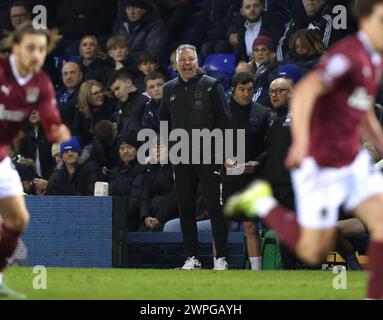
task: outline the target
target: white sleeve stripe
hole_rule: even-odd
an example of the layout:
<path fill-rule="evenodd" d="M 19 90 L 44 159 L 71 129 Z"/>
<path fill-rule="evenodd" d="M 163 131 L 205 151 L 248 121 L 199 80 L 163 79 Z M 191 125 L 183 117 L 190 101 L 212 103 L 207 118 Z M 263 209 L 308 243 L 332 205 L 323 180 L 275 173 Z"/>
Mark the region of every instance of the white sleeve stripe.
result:
<path fill-rule="evenodd" d="M 325 74 L 319 71 L 315 71 L 315 72 L 319 78 L 322 83 L 326 88 L 330 88 L 331 87 L 333 82 L 332 83 L 332 79 Z"/>
<path fill-rule="evenodd" d="M 330 40 L 331 35 L 332 27 L 333 22 L 331 16 L 327 15 L 324 15 L 323 18 L 327 20 L 327 22 L 324 35 L 323 40 L 322 40 L 325 47 L 328 48 Z"/>
<path fill-rule="evenodd" d="M 317 73 L 322 81 L 326 86 L 331 86 L 334 80 L 343 76 L 350 70 L 351 66 L 351 61 L 344 54 L 338 53 L 328 58 L 330 59 L 324 63 L 323 70 L 317 72 Z"/>
<path fill-rule="evenodd" d="M 279 43 L 277 49 L 277 61 L 279 62 L 283 61 L 283 45 L 286 38 L 288 32 L 289 32 L 291 24 L 292 24 L 292 19 L 291 21 L 287 23 L 285 29 L 286 27 L 284 34 L 279 41 Z"/>

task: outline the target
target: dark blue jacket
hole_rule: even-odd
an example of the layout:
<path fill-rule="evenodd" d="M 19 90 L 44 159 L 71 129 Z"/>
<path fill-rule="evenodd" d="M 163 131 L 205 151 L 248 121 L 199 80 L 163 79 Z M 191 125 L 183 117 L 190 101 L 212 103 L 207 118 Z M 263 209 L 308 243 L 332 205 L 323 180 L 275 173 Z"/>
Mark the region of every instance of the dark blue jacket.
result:
<path fill-rule="evenodd" d="M 145 15 L 138 24 L 130 23 L 127 18 L 119 23 L 116 28 L 115 33 L 126 38 L 128 42 L 129 53 L 137 63 L 140 52 L 150 50 L 155 53 L 161 62 L 165 57 L 168 33 L 165 25 L 161 19 L 153 15 L 149 16 Z"/>

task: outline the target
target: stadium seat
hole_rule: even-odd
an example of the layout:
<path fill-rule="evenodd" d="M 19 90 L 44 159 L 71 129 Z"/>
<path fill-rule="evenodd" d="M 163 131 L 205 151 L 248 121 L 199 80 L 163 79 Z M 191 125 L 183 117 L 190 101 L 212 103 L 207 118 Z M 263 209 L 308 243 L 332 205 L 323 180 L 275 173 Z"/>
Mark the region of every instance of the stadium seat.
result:
<path fill-rule="evenodd" d="M 173 79 L 177 77 L 178 76 L 178 72 L 172 68 L 171 64 L 169 64 L 168 67 L 168 72 L 170 79 Z"/>
<path fill-rule="evenodd" d="M 207 56 L 203 67 L 206 72 L 211 76 L 216 78 L 220 80 L 226 90 L 230 88 L 231 80 L 235 70 L 235 58 L 234 54 L 212 54 Z"/>

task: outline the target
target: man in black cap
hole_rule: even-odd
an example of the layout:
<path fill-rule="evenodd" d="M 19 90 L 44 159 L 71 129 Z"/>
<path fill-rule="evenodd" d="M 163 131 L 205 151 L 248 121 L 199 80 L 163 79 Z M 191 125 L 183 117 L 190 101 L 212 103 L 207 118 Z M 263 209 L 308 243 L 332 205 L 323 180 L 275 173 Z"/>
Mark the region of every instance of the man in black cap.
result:
<path fill-rule="evenodd" d="M 162 20 L 157 16 L 154 13 L 153 7 L 145 0 L 125 0 L 121 2 L 122 15 L 122 19 L 117 25 L 114 33 L 122 36 L 126 38 L 128 43 L 129 53 L 137 63 L 140 52 L 152 50 L 156 55 L 158 60 L 162 61 L 165 56 L 168 33 Z"/>

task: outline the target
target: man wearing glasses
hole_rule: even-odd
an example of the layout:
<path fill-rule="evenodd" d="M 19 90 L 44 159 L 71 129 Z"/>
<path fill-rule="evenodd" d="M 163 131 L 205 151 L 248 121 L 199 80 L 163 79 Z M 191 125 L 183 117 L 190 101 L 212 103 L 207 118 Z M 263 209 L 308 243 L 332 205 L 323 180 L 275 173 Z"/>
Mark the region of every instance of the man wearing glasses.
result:
<path fill-rule="evenodd" d="M 291 114 L 288 107 L 294 83 L 290 78 L 284 77 L 275 79 L 270 85 L 269 90 L 269 95 L 272 107 L 275 112 L 270 121 L 266 136 L 266 156 L 262 161 L 262 173 L 272 186 L 277 200 L 291 210 L 295 210 L 293 189 L 291 182 L 290 173 L 283 163 L 286 157 L 291 143 L 291 135 L 290 131 L 291 121 Z M 294 255 L 282 244 L 281 249 L 282 262 L 284 269 L 295 269 L 297 261 Z"/>
<path fill-rule="evenodd" d="M 1 21 L 0 24 L 0 40 L 4 38 L 7 34 L 13 30 L 19 25 L 20 25 L 24 22 L 29 21 L 31 21 L 32 17 L 31 8 L 23 1 L 14 1 L 9 5 L 8 10 L 9 22 L 5 22 L 4 25 Z M 3 26 L 4 28 L 5 29 L 1 30 Z"/>
<path fill-rule="evenodd" d="M 28 6 L 25 2 L 21 1 L 16 1 L 11 5 L 9 10 L 10 18 L 11 23 L 13 28 L 15 28 L 19 25 L 23 23 L 23 22 L 30 21 L 32 17 L 30 8 Z"/>
<path fill-rule="evenodd" d="M 271 118 L 266 135 L 266 157 L 263 164 L 264 174 L 273 186 L 275 193 L 279 200 L 283 202 L 286 206 L 290 207 L 294 204 L 289 171 L 284 165 L 284 161 L 291 143 L 290 123 L 291 119 L 291 114 L 288 109 L 289 100 L 291 96 L 294 84 L 292 80 L 287 78 L 278 78 L 270 84 L 269 93 L 271 104 L 275 113 Z"/>

